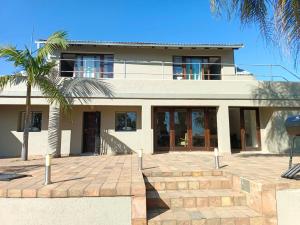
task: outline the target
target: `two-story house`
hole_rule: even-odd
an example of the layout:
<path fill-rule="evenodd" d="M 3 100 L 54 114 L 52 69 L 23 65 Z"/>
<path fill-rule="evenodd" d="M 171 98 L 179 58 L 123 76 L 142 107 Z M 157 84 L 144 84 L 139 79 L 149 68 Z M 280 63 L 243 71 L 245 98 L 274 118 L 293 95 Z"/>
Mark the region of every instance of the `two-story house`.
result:
<path fill-rule="evenodd" d="M 300 86 L 298 82 L 280 81 L 272 81 L 276 76 L 260 79 L 236 66 L 233 53 L 244 45 L 238 44 L 185 44 L 159 43 L 71 41 L 70 39 L 68 50 L 49 56 L 50 60 L 57 60 L 59 76 L 81 82 L 84 87 L 76 89 L 71 115 L 65 115 L 52 108 L 37 89 L 32 90 L 32 118 L 29 148 L 29 155 L 41 155 L 50 149 L 61 148 L 62 155 L 70 155 L 86 153 L 111 154 L 123 154 L 142 149 L 145 154 L 158 153 L 168 151 L 212 151 L 217 147 L 222 154 L 243 151 L 281 152 L 289 149 L 289 139 L 283 126 L 286 115 L 300 111 Z M 25 86 L 19 85 L 5 88 L 0 94 L 0 156 L 16 156 L 20 154 L 24 120 Z M 57 133 L 56 144 L 49 146 L 47 138 L 49 130 Z M 107 89 L 101 89 L 102 93 L 86 80 L 105 83 Z M 45 40 L 38 40 L 37 44 L 42 45 Z"/>

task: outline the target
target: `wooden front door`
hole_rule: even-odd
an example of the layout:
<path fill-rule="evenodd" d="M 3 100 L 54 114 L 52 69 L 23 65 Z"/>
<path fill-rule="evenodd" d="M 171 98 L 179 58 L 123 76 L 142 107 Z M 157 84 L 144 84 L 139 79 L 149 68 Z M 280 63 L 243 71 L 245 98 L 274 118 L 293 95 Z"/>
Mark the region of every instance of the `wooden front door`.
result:
<path fill-rule="evenodd" d="M 155 150 L 162 151 L 201 150 L 212 150 L 213 147 L 217 147 L 216 118 L 216 109 L 214 108 L 197 107 L 193 108 L 189 107 L 182 107 L 170 108 L 163 107 L 159 108 L 155 108 L 154 125 L 154 142 Z"/>
<path fill-rule="evenodd" d="M 92 153 L 99 153 L 100 147 L 100 121 L 101 115 L 100 117 L 100 112 L 84 112 L 83 119 L 83 153 L 91 152 Z"/>

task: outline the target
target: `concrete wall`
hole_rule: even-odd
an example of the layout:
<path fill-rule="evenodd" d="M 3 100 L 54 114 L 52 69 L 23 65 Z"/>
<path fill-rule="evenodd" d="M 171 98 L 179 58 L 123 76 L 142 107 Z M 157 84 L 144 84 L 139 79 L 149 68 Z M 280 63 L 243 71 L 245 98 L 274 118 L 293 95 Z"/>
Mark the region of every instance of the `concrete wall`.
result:
<path fill-rule="evenodd" d="M 141 137 L 141 107 L 133 106 L 123 106 L 119 107 L 113 106 L 77 106 L 73 108 L 72 115 L 67 117 L 65 116 L 62 120 L 62 154 L 79 154 L 82 152 L 83 138 L 83 113 L 86 112 L 93 111 L 93 112 L 97 111 L 101 112 L 101 139 L 100 154 L 123 154 L 130 153 L 139 149 L 142 143 L 140 143 Z M 115 112 L 137 112 L 137 131 L 115 131 Z"/>
<path fill-rule="evenodd" d="M 261 136 L 262 144 L 262 151 L 266 152 L 277 153 L 286 153 L 290 150 L 292 138 L 288 135 L 285 129 L 284 123 L 287 117 L 293 115 L 300 115 L 300 108 L 295 108 L 292 110 L 288 108 L 261 108 L 260 111 Z M 297 151 L 300 151 L 300 141 L 298 138 L 296 145 Z"/>
<path fill-rule="evenodd" d="M 277 191 L 276 195 L 277 203 L 278 223 L 278 225 L 294 225 L 299 223 L 299 219 L 300 199 L 300 189 L 287 189 L 289 190 L 285 190 Z"/>
<path fill-rule="evenodd" d="M 20 156 L 21 152 L 21 146 L 23 138 L 23 132 L 19 132 L 20 118 L 20 113 L 25 110 L 25 106 L 14 106 L 0 105 L 0 157 L 13 157 Z M 42 155 L 45 153 L 48 146 L 47 144 L 48 130 L 48 106 L 33 106 L 32 111 L 42 111 L 42 132 L 30 132 L 29 137 L 29 154 L 34 155 Z"/>
<path fill-rule="evenodd" d="M 96 198 L 90 197 L 88 198 L 22 198 L 0 198 L 0 216 L 2 225 L 61 225 L 65 224 L 80 225 L 84 224 L 95 225 L 107 225 L 111 224 L 116 225 L 131 225 L 131 197 L 106 197 Z"/>
<path fill-rule="evenodd" d="M 114 60 L 119 61 L 114 63 L 114 78 L 124 78 L 125 74 L 125 67 L 126 69 L 126 78 L 131 79 L 173 79 L 173 68 L 171 62 L 173 62 L 173 56 L 221 56 L 221 63 L 228 64 L 234 64 L 234 53 L 232 49 L 176 49 L 168 48 L 166 49 L 162 48 L 158 49 L 148 48 L 113 47 L 115 46 L 108 47 L 102 46 L 70 46 L 66 52 L 77 53 L 89 53 L 98 54 L 102 53 L 107 54 L 114 54 Z M 224 65 L 221 70 L 222 75 L 231 75 L 229 76 L 224 76 L 223 79 L 235 79 L 233 75 L 235 71 L 234 66 L 230 65 Z M 158 62 L 156 63 L 152 63 L 138 64 L 131 61 L 135 61 Z M 60 57 L 60 53 L 56 53 L 56 57 Z M 124 60 L 128 61 L 124 67 Z M 161 61 L 166 62 L 163 67 Z"/>

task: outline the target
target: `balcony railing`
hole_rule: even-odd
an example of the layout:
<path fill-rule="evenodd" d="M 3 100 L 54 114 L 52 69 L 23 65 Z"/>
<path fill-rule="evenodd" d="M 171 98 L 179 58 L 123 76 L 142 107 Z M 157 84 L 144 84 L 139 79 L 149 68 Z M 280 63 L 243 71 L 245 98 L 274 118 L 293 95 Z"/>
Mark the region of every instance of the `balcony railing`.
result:
<path fill-rule="evenodd" d="M 255 80 L 278 81 L 283 81 L 300 82 L 300 76 L 297 74 L 280 65 L 254 64 L 238 64 L 216 63 L 179 63 L 159 61 L 146 61 L 116 60 L 110 61 L 104 60 L 87 60 L 65 59 L 60 59 L 59 61 L 60 75 L 66 77 L 86 77 L 104 79 L 130 79 L 153 80 L 192 80 L 196 81 L 205 80 Z"/>

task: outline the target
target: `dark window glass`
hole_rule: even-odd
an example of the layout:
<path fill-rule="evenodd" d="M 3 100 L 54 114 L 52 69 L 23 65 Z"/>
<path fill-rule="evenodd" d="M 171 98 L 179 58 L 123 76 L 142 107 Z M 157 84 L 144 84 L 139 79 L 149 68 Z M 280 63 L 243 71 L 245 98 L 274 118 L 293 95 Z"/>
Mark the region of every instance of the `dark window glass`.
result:
<path fill-rule="evenodd" d="M 209 65 L 209 70 L 211 75 L 210 76 L 210 80 L 220 80 L 221 78 L 221 67 L 220 62 L 221 64 L 221 58 L 219 57 L 210 57 L 209 59 L 209 63 L 213 63 Z"/>
<path fill-rule="evenodd" d="M 74 55 L 76 54 L 62 54 L 61 57 L 60 67 L 60 71 L 61 77 L 73 77 L 74 64 L 76 56 Z"/>
<path fill-rule="evenodd" d="M 118 112 L 117 114 L 116 112 L 115 130 L 118 131 L 136 131 L 136 126 L 137 116 L 135 112 Z"/>
<path fill-rule="evenodd" d="M 41 131 L 42 117 L 42 113 L 40 112 L 31 112 L 31 119 L 30 132 L 37 132 Z M 21 112 L 20 115 L 20 122 L 19 131 L 24 131 L 25 121 L 25 112 Z"/>

